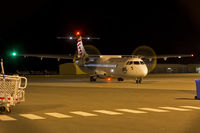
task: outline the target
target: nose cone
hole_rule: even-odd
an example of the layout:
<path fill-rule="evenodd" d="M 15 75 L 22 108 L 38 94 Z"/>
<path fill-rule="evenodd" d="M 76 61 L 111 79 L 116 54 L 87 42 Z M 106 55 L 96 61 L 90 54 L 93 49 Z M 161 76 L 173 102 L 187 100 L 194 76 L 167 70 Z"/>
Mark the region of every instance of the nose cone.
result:
<path fill-rule="evenodd" d="M 146 66 L 142 69 L 143 77 L 147 76 L 148 72 L 148 68 Z"/>
<path fill-rule="evenodd" d="M 137 67 L 135 73 L 132 74 L 135 74 L 136 77 L 143 77 L 147 76 L 148 72 L 148 70 L 146 66 L 146 65 L 141 66 Z"/>
<path fill-rule="evenodd" d="M 143 67 L 138 68 L 138 73 L 139 71 L 138 76 L 139 77 L 143 77 L 147 76 L 148 72 L 148 69 L 146 65 L 141 66 Z"/>

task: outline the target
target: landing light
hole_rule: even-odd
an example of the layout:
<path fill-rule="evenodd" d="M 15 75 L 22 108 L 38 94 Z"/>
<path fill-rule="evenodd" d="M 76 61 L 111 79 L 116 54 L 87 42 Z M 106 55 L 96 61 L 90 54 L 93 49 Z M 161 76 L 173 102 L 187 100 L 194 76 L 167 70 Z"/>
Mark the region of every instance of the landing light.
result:
<path fill-rule="evenodd" d="M 111 78 L 107 78 L 107 81 L 111 81 Z"/>

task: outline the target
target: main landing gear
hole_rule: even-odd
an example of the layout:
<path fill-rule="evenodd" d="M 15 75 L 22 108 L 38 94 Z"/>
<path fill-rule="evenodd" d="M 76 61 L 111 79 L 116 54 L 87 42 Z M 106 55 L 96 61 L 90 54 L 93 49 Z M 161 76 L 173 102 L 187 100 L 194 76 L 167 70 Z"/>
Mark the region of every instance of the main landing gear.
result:
<path fill-rule="evenodd" d="M 118 81 L 124 81 L 124 79 L 122 78 L 117 78 Z"/>
<path fill-rule="evenodd" d="M 142 78 L 136 78 L 136 84 L 141 84 L 142 82 Z"/>
<path fill-rule="evenodd" d="M 0 109 L 0 113 L 11 113 L 11 108 L 9 107 L 1 106 Z"/>
<path fill-rule="evenodd" d="M 90 82 L 96 82 L 97 77 L 92 75 L 90 77 Z"/>

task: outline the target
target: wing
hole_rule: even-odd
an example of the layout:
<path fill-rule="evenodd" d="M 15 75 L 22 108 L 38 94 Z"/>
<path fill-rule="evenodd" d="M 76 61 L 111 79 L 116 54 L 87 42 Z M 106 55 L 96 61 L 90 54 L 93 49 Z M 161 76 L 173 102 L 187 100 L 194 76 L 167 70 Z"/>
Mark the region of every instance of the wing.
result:
<path fill-rule="evenodd" d="M 58 59 L 58 60 L 61 59 L 73 59 L 74 57 L 74 56 L 70 54 L 68 55 L 51 55 L 45 54 L 47 55 L 43 54 L 18 54 L 18 56 L 29 57 L 37 57 L 42 59 L 45 58 Z"/>
<path fill-rule="evenodd" d="M 165 55 L 151 56 L 135 55 L 89 55 L 90 58 L 100 58 L 105 60 L 114 59 L 129 58 L 142 58 L 151 60 L 154 59 L 162 59 L 167 60 L 169 58 L 180 58 L 191 57 L 195 56 L 192 54 L 186 54 L 182 55 Z"/>
<path fill-rule="evenodd" d="M 165 61 L 169 58 L 179 58 L 192 57 L 195 55 L 191 54 L 186 54 L 184 55 L 165 55 L 151 56 L 141 56 L 141 58 L 150 59 L 148 60 L 157 59 L 164 59 Z"/>
<path fill-rule="evenodd" d="M 167 60 L 169 58 L 180 58 L 189 57 L 193 57 L 193 54 L 190 54 L 186 55 L 164 55 L 154 56 L 150 56 L 134 55 L 89 55 L 89 57 L 90 61 L 94 61 L 98 59 L 101 59 L 102 61 L 115 60 L 119 60 L 129 58 L 138 58 L 147 59 L 151 61 L 153 59 L 162 59 Z M 58 60 L 63 59 L 74 59 L 74 56 L 70 54 L 68 55 L 51 55 L 45 54 L 47 55 L 43 54 L 18 54 L 18 56 L 29 57 L 35 57 L 43 59 L 43 58 L 58 59 Z"/>

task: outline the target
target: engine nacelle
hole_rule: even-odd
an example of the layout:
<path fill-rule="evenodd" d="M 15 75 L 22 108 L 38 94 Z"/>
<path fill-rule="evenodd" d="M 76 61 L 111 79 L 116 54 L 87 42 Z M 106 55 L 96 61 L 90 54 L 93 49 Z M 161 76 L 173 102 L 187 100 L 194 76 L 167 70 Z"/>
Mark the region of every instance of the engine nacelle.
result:
<path fill-rule="evenodd" d="M 99 70 L 95 70 L 95 75 L 97 75 L 97 77 L 102 78 L 106 78 L 107 77 L 107 73 L 104 71 Z"/>
<path fill-rule="evenodd" d="M 89 62 L 89 58 L 90 57 L 86 56 L 82 58 L 80 58 L 75 62 L 80 66 L 82 66 Z"/>

